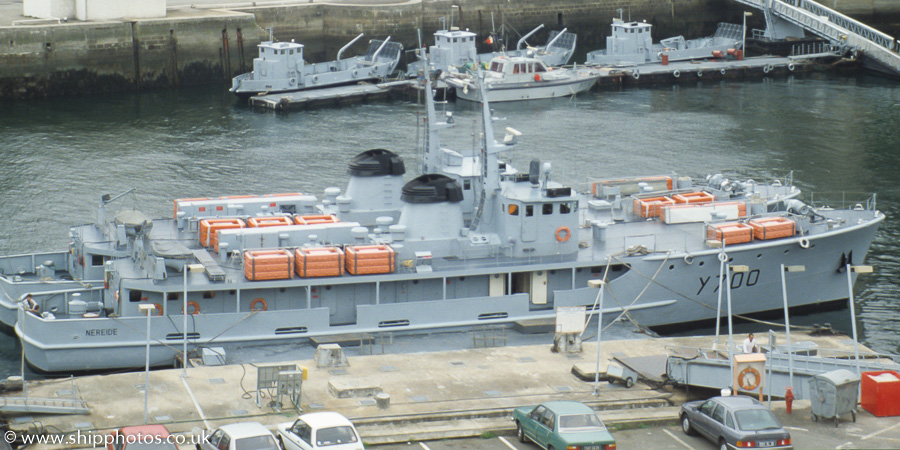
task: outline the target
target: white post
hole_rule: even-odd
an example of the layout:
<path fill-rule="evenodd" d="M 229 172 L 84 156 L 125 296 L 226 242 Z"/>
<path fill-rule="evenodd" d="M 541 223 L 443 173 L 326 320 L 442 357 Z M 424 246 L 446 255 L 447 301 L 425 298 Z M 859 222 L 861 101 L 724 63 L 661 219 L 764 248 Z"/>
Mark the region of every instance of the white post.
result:
<path fill-rule="evenodd" d="M 186 378 L 187 374 L 186 368 L 187 364 L 187 294 L 188 296 L 187 287 L 187 280 L 188 266 L 186 263 L 183 268 L 183 273 L 184 277 L 183 282 L 183 329 L 183 347 L 182 360 L 183 370 L 181 376 Z"/>
<path fill-rule="evenodd" d="M 597 333 L 597 351 L 595 372 L 594 389 L 593 394 L 597 397 L 599 394 L 599 373 L 601 353 L 602 312 L 603 300 L 605 281 L 601 280 L 589 280 L 588 284 L 591 287 L 599 288 L 597 304 L 597 314 L 598 318 Z"/>
<path fill-rule="evenodd" d="M 793 353 L 791 344 L 789 314 L 789 305 L 786 290 L 786 285 L 785 272 L 789 269 L 783 264 L 781 264 L 781 278 L 784 314 L 785 322 L 785 328 L 789 366 L 789 382 L 791 387 L 794 387 L 793 372 Z"/>
<path fill-rule="evenodd" d="M 150 303 L 139 305 L 139 310 L 147 315 L 147 329 L 146 331 L 147 335 L 145 359 L 145 382 L 144 386 L 145 394 L 144 417 L 144 424 L 147 424 L 148 420 L 149 381 L 150 344 L 151 337 L 150 332 L 151 328 L 151 313 L 156 309 L 154 304 Z"/>
<path fill-rule="evenodd" d="M 719 284 L 718 288 L 717 309 L 715 331 L 714 349 L 717 349 L 719 341 L 722 297 L 723 285 L 723 281 L 725 277 L 725 264 L 728 258 L 726 253 L 723 250 L 718 257 L 720 261 Z"/>
<path fill-rule="evenodd" d="M 852 336 L 854 344 L 854 355 L 856 363 L 857 375 L 861 377 L 861 370 L 858 351 L 858 340 L 855 315 L 855 310 L 851 272 L 864 273 L 872 273 L 872 266 L 852 266 L 848 264 L 846 267 L 847 277 L 848 282 L 849 304 L 851 316 L 851 322 Z"/>
<path fill-rule="evenodd" d="M 752 16 L 752 12 L 745 11 L 743 15 L 742 38 L 742 42 L 741 51 L 744 55 L 745 58 L 746 56 L 746 44 L 745 46 L 746 38 L 746 19 L 748 16 Z"/>
<path fill-rule="evenodd" d="M 727 277 L 726 281 L 727 285 L 727 309 L 728 317 L 729 339 L 728 348 L 729 346 L 729 363 L 731 366 L 731 383 L 732 395 L 735 395 L 737 391 L 736 374 L 734 360 L 733 326 L 732 313 L 731 284 L 731 272 L 746 272 L 750 269 L 745 265 L 736 265 L 732 266 L 728 263 L 727 272 Z"/>

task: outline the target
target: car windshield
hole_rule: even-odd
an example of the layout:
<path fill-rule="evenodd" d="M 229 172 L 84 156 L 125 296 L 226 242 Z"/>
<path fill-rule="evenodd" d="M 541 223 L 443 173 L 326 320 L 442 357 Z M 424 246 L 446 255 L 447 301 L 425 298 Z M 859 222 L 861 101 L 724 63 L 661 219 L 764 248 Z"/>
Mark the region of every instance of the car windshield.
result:
<path fill-rule="evenodd" d="M 177 450 L 175 444 L 163 441 L 159 442 L 137 442 L 127 445 L 127 450 Z"/>
<path fill-rule="evenodd" d="M 561 431 L 568 429 L 600 428 L 605 428 L 601 420 L 594 414 L 578 414 L 574 415 L 564 415 L 559 417 L 559 427 Z"/>
<path fill-rule="evenodd" d="M 256 436 L 250 437 L 235 440 L 235 450 L 278 450 L 278 447 L 272 436 Z"/>
<path fill-rule="evenodd" d="M 326 446 L 357 442 L 357 437 L 353 430 L 350 426 L 337 426 L 335 427 L 325 428 L 321 429 L 316 432 L 316 446 Z"/>
<path fill-rule="evenodd" d="M 751 409 L 749 410 L 740 410 L 735 412 L 734 415 L 740 429 L 747 431 L 755 431 L 769 429 L 777 429 L 782 427 L 778 420 L 769 410 L 763 409 Z"/>

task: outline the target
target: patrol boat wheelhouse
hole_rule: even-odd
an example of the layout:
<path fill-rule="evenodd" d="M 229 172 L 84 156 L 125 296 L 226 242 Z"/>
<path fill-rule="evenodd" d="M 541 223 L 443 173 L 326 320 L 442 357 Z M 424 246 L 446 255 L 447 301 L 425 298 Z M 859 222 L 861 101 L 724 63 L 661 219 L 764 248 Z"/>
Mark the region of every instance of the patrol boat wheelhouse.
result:
<path fill-rule="evenodd" d="M 399 62 L 402 51 L 402 44 L 390 42 L 390 36 L 384 40 L 371 40 L 365 55 L 345 59 L 341 58 L 343 52 L 362 37 L 363 32 L 339 50 L 335 61 L 307 64 L 303 57 L 304 45 L 293 42 L 283 42 L 265 41 L 258 44 L 259 56 L 253 60 L 253 71 L 234 77 L 230 91 L 239 96 L 249 96 L 266 93 L 288 92 L 316 88 L 320 88 L 364 81 L 381 80 L 387 78 L 395 69 Z"/>
<path fill-rule="evenodd" d="M 147 338 L 141 307 L 156 307 L 151 320 L 151 363 L 170 366 L 185 342 L 192 351 L 202 347 L 301 340 L 314 336 L 353 333 L 406 332 L 552 318 L 559 306 L 595 308 L 596 290 L 587 287 L 590 280 L 606 280 L 605 318 L 625 312 L 636 322 L 650 327 L 715 318 L 720 272 L 726 261 L 749 269 L 731 279 L 733 311 L 738 314 L 781 309 L 781 264 L 807 266 L 791 281 L 806 288 L 788 299 L 793 307 L 843 298 L 846 292 L 845 264 L 862 262 L 882 216 L 871 199 L 844 210 L 808 204 L 792 198 L 800 192 L 788 183 L 734 182 L 717 175 L 695 186 L 690 178 L 674 176 L 604 179 L 593 182 L 590 192 L 581 192 L 554 180 L 550 164 L 533 161 L 526 172 L 519 172 L 500 157 L 513 149 L 521 133 L 508 127 L 503 138 L 495 140 L 488 102 L 482 102 L 483 131 L 479 148 L 461 152 L 441 146 L 439 132 L 455 127 L 450 118 L 440 123 L 431 97 L 426 95 L 427 115 L 422 174 L 404 183 L 405 165 L 397 155 L 382 149 L 365 151 L 350 161 L 347 189 L 326 188 L 324 200 L 297 193 L 175 200 L 172 218 L 150 220 L 132 209 L 105 216 L 115 198 L 103 197 L 98 223 L 72 227 L 70 251 L 1 259 L 3 291 L 19 298 L 31 290 L 42 314 L 17 309 L 15 331 L 21 337 L 28 362 L 39 370 L 56 371 L 142 367 Z"/>

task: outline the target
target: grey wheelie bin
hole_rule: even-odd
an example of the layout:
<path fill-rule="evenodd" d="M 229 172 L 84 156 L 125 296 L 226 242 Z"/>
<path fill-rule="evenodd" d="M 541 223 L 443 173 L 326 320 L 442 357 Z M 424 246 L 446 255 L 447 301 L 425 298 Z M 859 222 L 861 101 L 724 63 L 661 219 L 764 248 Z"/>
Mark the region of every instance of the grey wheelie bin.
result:
<path fill-rule="evenodd" d="M 860 379 L 856 374 L 844 369 L 839 369 L 816 375 L 808 380 L 813 422 L 822 419 L 833 419 L 836 428 L 839 424 L 841 415 L 850 414 L 855 423 L 856 417 Z"/>

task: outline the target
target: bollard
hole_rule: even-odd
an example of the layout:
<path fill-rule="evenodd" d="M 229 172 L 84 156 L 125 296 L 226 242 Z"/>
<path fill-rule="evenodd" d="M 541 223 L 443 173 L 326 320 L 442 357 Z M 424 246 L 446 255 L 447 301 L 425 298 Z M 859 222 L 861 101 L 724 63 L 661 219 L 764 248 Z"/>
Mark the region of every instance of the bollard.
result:
<path fill-rule="evenodd" d="M 792 403 L 794 399 L 794 396 L 792 387 L 786 387 L 785 401 L 786 403 L 786 412 L 787 414 L 791 414 L 792 410 Z"/>

